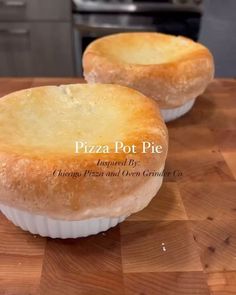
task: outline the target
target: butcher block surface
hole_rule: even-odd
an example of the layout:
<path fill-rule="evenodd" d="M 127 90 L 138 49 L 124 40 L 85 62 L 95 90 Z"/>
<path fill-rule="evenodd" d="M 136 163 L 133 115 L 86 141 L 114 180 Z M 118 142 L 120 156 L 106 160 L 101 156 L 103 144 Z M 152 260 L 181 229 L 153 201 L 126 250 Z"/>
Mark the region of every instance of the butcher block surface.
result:
<path fill-rule="evenodd" d="M 165 170 L 167 174 L 161 189 L 148 207 L 142 211 L 129 217 L 125 222 L 107 232 L 86 238 L 64 240 L 45 238 L 29 234 L 14 226 L 0 213 L 0 295 L 72 295 L 76 294 L 87 295 L 176 295 L 229 295 L 236 294 L 236 125 L 236 80 L 216 80 L 210 84 L 207 90 L 197 101 L 193 109 L 185 116 L 168 124 L 170 143 L 168 157 Z M 78 79 L 48 79 L 44 78 L 24 79 L 2 78 L 0 82 L 0 96 L 20 89 L 42 85 L 75 83 L 83 81 Z"/>

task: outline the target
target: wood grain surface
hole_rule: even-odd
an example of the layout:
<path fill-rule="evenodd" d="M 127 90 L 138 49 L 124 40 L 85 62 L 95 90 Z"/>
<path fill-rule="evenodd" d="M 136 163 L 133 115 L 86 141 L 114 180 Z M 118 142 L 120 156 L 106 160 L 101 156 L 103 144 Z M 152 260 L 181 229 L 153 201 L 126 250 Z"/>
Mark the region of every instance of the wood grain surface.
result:
<path fill-rule="evenodd" d="M 169 124 L 170 147 L 165 171 L 180 171 L 183 176 L 170 175 L 165 177 L 163 186 L 147 208 L 140 212 L 131 216 L 124 222 L 116 227 L 98 235 L 74 240 L 47 239 L 24 232 L 13 225 L 0 213 L 0 295 L 109 295 L 232 295 L 236 293 L 236 96 L 236 80 L 216 80 L 210 84 L 206 92 L 198 98 L 195 106 L 187 115 Z M 19 79 L 5 78 L 0 80 L 0 96 L 16 90 L 33 86 L 82 82 L 78 79 Z"/>

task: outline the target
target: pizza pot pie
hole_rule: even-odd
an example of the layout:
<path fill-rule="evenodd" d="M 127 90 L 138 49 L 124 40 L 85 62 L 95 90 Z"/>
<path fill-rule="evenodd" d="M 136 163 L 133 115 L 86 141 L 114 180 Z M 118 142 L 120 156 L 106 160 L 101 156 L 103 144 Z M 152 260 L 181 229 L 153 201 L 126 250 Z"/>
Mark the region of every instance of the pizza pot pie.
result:
<path fill-rule="evenodd" d="M 164 168 L 167 151 L 168 141 L 167 130 L 156 104 L 153 100 L 134 90 L 126 87 L 115 85 L 102 85 L 74 84 L 76 85 L 46 86 L 23 90 L 12 93 L 0 99 L 0 210 L 13 222 L 25 230 L 44 236 L 64 238 L 74 238 L 104 231 L 122 221 L 131 214 L 143 209 L 157 193 L 162 183 L 162 172 Z M 154 171 L 159 172 L 159 177 L 154 177 L 147 172 Z"/>
<path fill-rule="evenodd" d="M 214 73 L 214 64 L 212 55 L 206 47 L 187 38 L 179 36 L 175 36 L 157 33 L 124 33 L 107 36 L 96 40 L 88 46 L 83 56 L 83 60 L 84 76 L 88 83 L 109 83 L 127 86 L 135 89 L 158 102 L 165 121 L 169 121 L 181 116 L 191 109 L 197 97 L 204 92 L 208 84 L 212 80 Z"/>

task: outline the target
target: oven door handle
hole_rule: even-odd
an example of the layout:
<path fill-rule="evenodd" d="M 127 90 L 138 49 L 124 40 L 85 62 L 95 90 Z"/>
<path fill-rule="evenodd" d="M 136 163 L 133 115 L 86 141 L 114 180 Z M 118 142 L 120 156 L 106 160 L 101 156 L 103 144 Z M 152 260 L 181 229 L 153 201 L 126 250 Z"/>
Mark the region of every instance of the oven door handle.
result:
<path fill-rule="evenodd" d="M 93 33 L 112 33 L 124 31 L 146 31 L 156 31 L 156 27 L 154 26 L 143 25 L 133 26 L 128 26 L 105 24 L 94 24 L 90 25 L 81 23 L 75 23 L 74 26 L 76 29 L 82 33 L 92 32 Z"/>
<path fill-rule="evenodd" d="M 161 3 L 146 3 L 145 1 L 138 3 L 129 3 L 125 4 L 119 3 L 120 4 L 112 3 L 106 3 L 87 1 L 87 2 L 79 0 L 73 0 L 75 6 L 75 10 L 79 12 L 108 12 L 110 13 L 115 12 L 115 13 L 119 12 L 130 13 L 160 12 L 172 12 L 170 11 L 177 12 L 191 12 L 202 13 L 202 8 L 200 4 L 200 6 L 188 4 L 183 4 Z"/>

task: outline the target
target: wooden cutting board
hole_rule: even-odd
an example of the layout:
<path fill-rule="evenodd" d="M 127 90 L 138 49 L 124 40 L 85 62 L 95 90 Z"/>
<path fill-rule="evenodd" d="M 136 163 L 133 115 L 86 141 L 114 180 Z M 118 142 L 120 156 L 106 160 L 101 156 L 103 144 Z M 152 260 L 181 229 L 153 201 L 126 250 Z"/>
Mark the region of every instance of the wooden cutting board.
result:
<path fill-rule="evenodd" d="M 236 128 L 236 80 L 216 80 L 208 88 L 204 95 L 199 98 L 191 112 L 173 123 L 168 124 L 170 143 L 169 153 L 165 171 L 171 173 L 165 179 L 161 190 L 148 207 L 141 212 L 132 216 L 126 221 L 105 233 L 90 237 L 73 240 L 46 239 L 24 232 L 10 223 L 0 213 L 0 294 L 9 295 L 63 295 L 85 294 L 98 295 L 114 294 L 119 295 L 160 295 L 221 295 L 236 294 Z M 58 79 L 0 79 L 0 96 L 16 90 L 39 85 L 82 82 L 78 79 Z"/>

